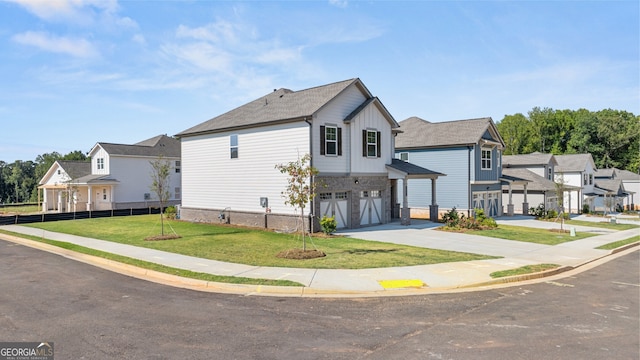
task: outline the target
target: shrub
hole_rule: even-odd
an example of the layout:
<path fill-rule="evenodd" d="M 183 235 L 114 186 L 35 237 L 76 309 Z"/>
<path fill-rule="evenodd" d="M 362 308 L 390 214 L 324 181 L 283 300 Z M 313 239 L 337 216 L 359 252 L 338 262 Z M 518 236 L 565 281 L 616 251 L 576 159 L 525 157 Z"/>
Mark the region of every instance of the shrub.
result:
<path fill-rule="evenodd" d="M 453 207 L 453 208 L 445 213 L 442 217 L 442 222 L 444 222 L 447 226 L 448 227 L 452 227 L 454 228 L 459 226 L 460 220 L 460 215 L 457 211 L 455 207 Z M 461 216 L 464 218 L 464 215 Z"/>
<path fill-rule="evenodd" d="M 165 208 L 164 213 L 165 217 L 172 220 L 176 218 L 177 211 L 176 210 L 175 206 L 170 206 Z"/>
<path fill-rule="evenodd" d="M 541 219 L 545 218 L 546 214 L 546 210 L 543 204 L 542 203 L 535 207 L 531 207 L 529 211 L 530 214 L 534 215 L 537 219 Z"/>
<path fill-rule="evenodd" d="M 590 208 L 588 204 L 583 204 L 582 209 L 582 213 L 585 214 L 589 214 L 590 212 Z"/>
<path fill-rule="evenodd" d="M 320 224 L 324 233 L 328 235 L 336 231 L 337 225 L 337 221 L 335 220 L 335 216 L 327 217 L 328 216 L 323 216 L 320 221 Z"/>

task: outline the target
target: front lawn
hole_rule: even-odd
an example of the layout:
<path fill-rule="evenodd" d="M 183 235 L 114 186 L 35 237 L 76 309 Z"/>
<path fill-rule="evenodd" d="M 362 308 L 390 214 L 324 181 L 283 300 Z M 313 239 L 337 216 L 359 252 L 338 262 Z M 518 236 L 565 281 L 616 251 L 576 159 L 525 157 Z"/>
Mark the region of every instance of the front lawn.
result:
<path fill-rule="evenodd" d="M 611 250 L 630 244 L 638 242 L 640 242 L 640 235 L 636 235 L 627 239 L 622 240 L 606 244 L 599 247 L 596 249 Z"/>
<path fill-rule="evenodd" d="M 311 241 L 307 240 L 307 249 L 316 247 L 326 253 L 327 257 L 305 260 L 298 260 L 279 258 L 275 255 L 282 251 L 302 247 L 302 241 L 292 234 L 284 234 L 247 228 L 176 221 L 165 221 L 165 232 L 169 231 L 167 223 L 183 238 L 178 239 L 157 241 L 144 241 L 147 237 L 159 234 L 160 230 L 159 214 L 138 216 L 37 223 L 26 225 L 36 228 L 94 238 L 214 260 L 260 266 L 332 269 L 355 269 L 420 265 L 451 262 L 491 259 L 496 257 L 473 254 L 430 249 L 341 237 L 314 237 Z"/>
<path fill-rule="evenodd" d="M 500 224 L 497 229 L 489 230 L 476 230 L 467 232 L 468 234 L 499 238 L 502 239 L 529 242 L 547 245 L 556 245 L 562 243 L 586 238 L 598 235 L 591 233 L 577 232 L 575 236 L 571 237 L 569 233 L 554 232 L 546 229 L 542 229 L 507 225 Z"/>
<path fill-rule="evenodd" d="M 595 222 L 580 220 L 564 220 L 565 227 L 573 225 L 576 226 L 581 226 L 594 227 L 621 231 L 636 228 L 640 228 L 639 225 L 632 224 L 628 224 L 612 223 L 607 219 L 603 219 L 603 221 L 599 222 Z"/>

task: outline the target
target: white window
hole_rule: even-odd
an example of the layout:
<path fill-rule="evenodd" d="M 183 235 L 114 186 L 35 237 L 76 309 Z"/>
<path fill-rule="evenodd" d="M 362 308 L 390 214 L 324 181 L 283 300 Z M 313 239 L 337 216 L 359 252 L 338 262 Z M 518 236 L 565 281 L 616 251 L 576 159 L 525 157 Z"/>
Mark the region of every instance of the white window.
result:
<path fill-rule="evenodd" d="M 97 158 L 97 169 L 100 170 L 104 169 L 104 158 Z"/>
<path fill-rule="evenodd" d="M 179 187 L 175 187 L 174 191 L 175 197 L 173 197 L 177 200 L 181 198 L 181 188 Z"/>
<path fill-rule="evenodd" d="M 408 152 L 403 152 L 399 154 L 399 159 L 403 161 L 408 162 L 409 158 Z"/>
<path fill-rule="evenodd" d="M 377 135 L 377 131 L 373 131 L 367 130 L 367 157 L 377 157 L 378 149 Z"/>
<path fill-rule="evenodd" d="M 332 198 L 332 194 L 330 193 L 320 193 L 319 195 L 319 199 L 322 200 L 331 200 Z"/>
<path fill-rule="evenodd" d="M 548 180 L 552 180 L 553 178 L 553 168 L 549 167 L 548 170 Z"/>
<path fill-rule="evenodd" d="M 583 185 L 587 185 L 588 183 L 588 174 L 584 173 L 586 174 L 583 174 Z"/>
<path fill-rule="evenodd" d="M 230 138 L 230 158 L 235 159 L 233 158 L 238 158 L 238 135 L 231 135 Z"/>
<path fill-rule="evenodd" d="M 107 194 L 106 189 L 103 188 L 102 191 L 102 196 L 103 200 L 107 200 Z"/>
<path fill-rule="evenodd" d="M 484 170 L 491 170 L 492 166 L 491 161 L 491 149 L 482 149 L 481 152 L 481 169 Z"/>
<path fill-rule="evenodd" d="M 593 174 L 589 174 L 589 185 L 593 185 L 593 178 L 594 178 Z"/>
<path fill-rule="evenodd" d="M 181 161 L 175 161 L 175 173 L 180 173 L 181 171 Z"/>
<path fill-rule="evenodd" d="M 338 153 L 337 149 L 338 149 L 337 127 L 331 126 L 325 126 L 325 155 L 337 155 Z"/>

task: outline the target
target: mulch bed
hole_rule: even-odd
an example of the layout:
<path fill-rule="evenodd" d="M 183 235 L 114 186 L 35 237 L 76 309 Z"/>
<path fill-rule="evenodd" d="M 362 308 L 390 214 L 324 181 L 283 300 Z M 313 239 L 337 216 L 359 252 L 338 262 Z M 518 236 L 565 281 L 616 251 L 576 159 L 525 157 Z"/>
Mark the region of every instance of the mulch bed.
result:
<path fill-rule="evenodd" d="M 276 255 L 279 258 L 299 260 L 312 259 L 316 258 L 325 257 L 326 255 L 325 253 L 319 250 L 309 250 L 295 249 L 286 250 L 281 252 Z"/>

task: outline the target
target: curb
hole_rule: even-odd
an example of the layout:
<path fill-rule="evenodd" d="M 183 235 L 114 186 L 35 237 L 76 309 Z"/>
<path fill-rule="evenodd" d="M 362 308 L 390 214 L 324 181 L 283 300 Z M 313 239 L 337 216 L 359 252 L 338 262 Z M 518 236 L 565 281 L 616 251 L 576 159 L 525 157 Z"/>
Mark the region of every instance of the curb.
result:
<path fill-rule="evenodd" d="M 302 297 L 360 298 L 369 297 L 387 297 L 421 295 L 463 292 L 482 291 L 490 287 L 523 282 L 545 278 L 561 274 L 625 251 L 640 245 L 640 241 L 611 250 L 610 253 L 575 266 L 564 266 L 554 269 L 535 273 L 511 276 L 483 282 L 447 288 L 404 288 L 368 291 L 359 291 L 316 289 L 307 287 L 299 287 L 235 284 L 193 279 L 142 268 L 95 256 L 77 252 L 52 245 L 11 235 L 0 233 L 0 239 L 58 255 L 123 275 L 164 285 L 205 292 L 251 296 Z"/>

